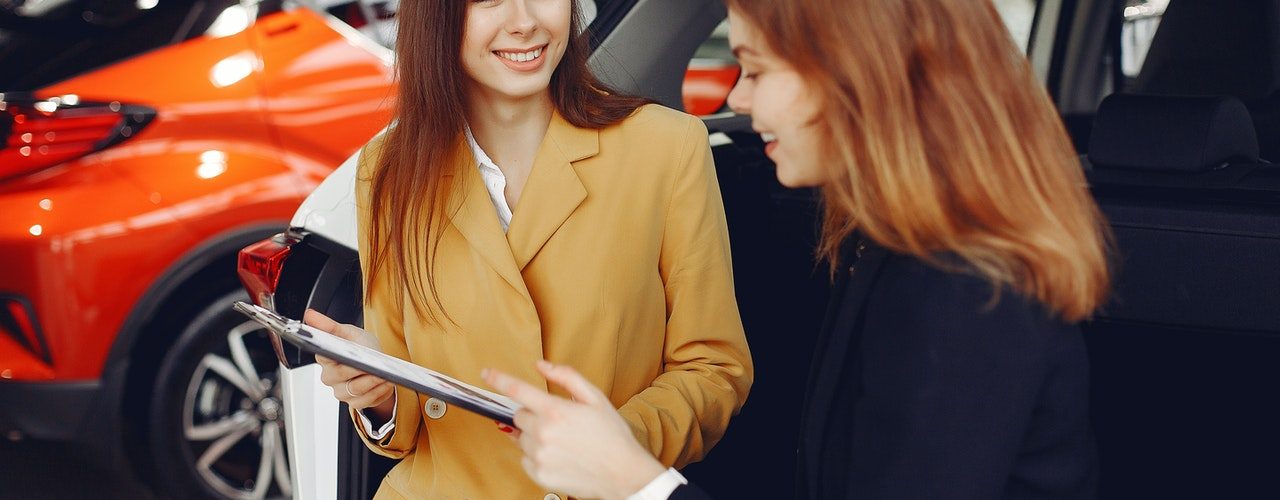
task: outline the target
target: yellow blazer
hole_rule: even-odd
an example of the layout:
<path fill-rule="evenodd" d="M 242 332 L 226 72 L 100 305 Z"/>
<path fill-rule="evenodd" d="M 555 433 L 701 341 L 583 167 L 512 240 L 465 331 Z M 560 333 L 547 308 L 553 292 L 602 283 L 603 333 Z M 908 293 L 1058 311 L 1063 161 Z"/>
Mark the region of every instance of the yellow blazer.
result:
<path fill-rule="evenodd" d="M 371 293 L 365 305 L 365 326 L 379 337 L 383 351 L 482 387 L 481 368 L 494 367 L 546 388 L 546 382 L 533 367 L 539 358 L 573 366 L 608 395 L 641 441 L 665 464 L 680 466 L 700 459 L 718 441 L 747 396 L 754 374 L 734 295 L 727 228 L 705 126 L 695 117 L 650 104 L 618 124 L 599 130 L 578 128 L 554 115 L 506 235 L 468 149 L 460 148 L 459 190 L 447 212 L 454 214 L 444 227 L 435 266 L 442 304 L 455 324 L 435 325 L 416 314 L 404 294 L 389 294 L 386 274 L 368 277 L 368 242 L 362 229 L 369 227 L 370 181 L 382 141 L 372 141 L 362 152 L 356 190 L 362 231 L 360 252 Z M 402 460 L 386 477 L 376 497 L 418 499 L 541 499 L 550 494 L 529 479 L 520 465 L 520 450 L 488 419 L 447 406 L 424 412 L 425 397 L 400 387 L 393 435 L 373 443 L 358 425 L 367 445 L 377 453 Z"/>

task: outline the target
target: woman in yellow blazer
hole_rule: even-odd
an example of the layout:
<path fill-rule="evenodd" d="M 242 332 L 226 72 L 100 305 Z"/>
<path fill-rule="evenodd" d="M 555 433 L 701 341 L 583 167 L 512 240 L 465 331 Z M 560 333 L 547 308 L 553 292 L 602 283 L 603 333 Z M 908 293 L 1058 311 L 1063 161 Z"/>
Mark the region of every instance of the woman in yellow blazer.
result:
<path fill-rule="evenodd" d="M 357 181 L 361 260 L 366 279 L 365 325 L 369 334 L 309 311 L 306 322 L 479 386 L 482 367 L 498 367 L 530 383 L 547 388 L 533 361 L 545 359 L 573 366 L 605 391 L 637 437 L 664 464 L 678 467 L 700 459 L 723 434 L 731 416 L 741 408 L 752 380 L 752 367 L 734 297 L 727 229 L 705 127 L 694 117 L 610 92 L 585 69 L 586 39 L 578 37 L 576 3 L 569 0 L 489 0 L 478 2 L 404 2 L 399 13 L 398 69 L 401 80 L 396 125 L 362 150 Z M 493 421 L 323 359 L 323 379 L 352 409 L 356 427 L 374 452 L 402 460 L 385 478 L 377 498 L 540 499 L 566 495 L 541 489 L 523 472 L 520 455 Z M 495 167 L 502 170 L 506 189 L 494 189 Z M 522 158 L 520 144 L 529 137 L 529 157 Z"/>

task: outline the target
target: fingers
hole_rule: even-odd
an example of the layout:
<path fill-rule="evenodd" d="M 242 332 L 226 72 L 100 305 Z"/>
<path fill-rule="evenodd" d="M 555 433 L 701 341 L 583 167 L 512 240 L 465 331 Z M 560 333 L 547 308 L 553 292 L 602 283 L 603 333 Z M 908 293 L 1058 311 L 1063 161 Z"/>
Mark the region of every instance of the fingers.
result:
<path fill-rule="evenodd" d="M 499 421 L 494 421 L 497 426 L 498 430 L 508 435 L 514 442 L 522 434 L 520 430 L 516 428 Z"/>
<path fill-rule="evenodd" d="M 347 404 L 355 409 L 361 409 L 376 406 L 392 396 L 394 392 L 395 385 L 371 375 L 362 375 L 353 379 L 338 383 L 332 386 L 335 398 Z"/>
<path fill-rule="evenodd" d="M 522 430 L 532 430 L 536 424 L 534 414 L 526 409 L 519 409 L 512 419 L 516 429 Z"/>
<path fill-rule="evenodd" d="M 374 390 L 384 385 L 391 386 L 395 385 L 375 376 L 368 374 L 363 374 L 347 381 L 348 387 L 353 394 L 359 396 Z"/>
<path fill-rule="evenodd" d="M 365 374 L 365 372 L 359 370 L 342 364 L 336 363 L 330 360 L 325 363 L 319 363 L 319 357 L 317 357 L 318 362 L 321 366 L 321 382 L 332 387 L 337 384 L 350 380 Z"/>
<path fill-rule="evenodd" d="M 377 385 L 372 386 L 363 392 L 354 385 L 347 386 L 357 396 L 347 401 L 348 405 L 356 409 L 362 409 L 377 406 L 393 395 L 395 389 L 395 385 L 381 380 Z"/>
<path fill-rule="evenodd" d="M 611 404 L 603 393 L 571 367 L 567 365 L 555 365 L 546 361 L 538 361 L 537 366 L 538 370 L 550 382 L 565 388 L 576 401 L 592 406 L 607 405 L 612 408 Z"/>
<path fill-rule="evenodd" d="M 303 319 L 304 324 L 308 325 L 326 332 L 333 333 L 340 324 L 327 316 L 313 309 L 307 309 L 304 314 Z"/>
<path fill-rule="evenodd" d="M 308 325 L 336 336 L 344 339 L 358 342 L 362 340 L 365 335 L 365 331 L 353 325 L 339 323 L 325 315 L 313 309 L 307 309 L 303 318 L 303 322 Z"/>
<path fill-rule="evenodd" d="M 349 324 L 340 324 L 330 333 L 337 337 L 363 344 L 366 344 L 363 341 L 366 335 L 364 330 Z"/>
<path fill-rule="evenodd" d="M 567 401 L 563 399 L 549 394 L 542 390 L 495 369 L 484 369 L 482 373 L 482 378 L 499 392 L 509 397 L 536 414 L 544 413 L 553 410 L 555 406 Z"/>

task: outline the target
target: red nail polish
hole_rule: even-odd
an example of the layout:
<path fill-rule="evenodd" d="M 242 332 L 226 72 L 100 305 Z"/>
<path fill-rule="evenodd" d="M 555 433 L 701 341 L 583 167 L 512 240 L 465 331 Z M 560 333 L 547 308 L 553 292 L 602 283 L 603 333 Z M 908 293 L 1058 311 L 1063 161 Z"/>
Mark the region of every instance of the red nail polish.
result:
<path fill-rule="evenodd" d="M 505 425 L 500 424 L 499 426 L 499 430 L 505 433 L 511 433 L 515 430 L 513 428 Z"/>

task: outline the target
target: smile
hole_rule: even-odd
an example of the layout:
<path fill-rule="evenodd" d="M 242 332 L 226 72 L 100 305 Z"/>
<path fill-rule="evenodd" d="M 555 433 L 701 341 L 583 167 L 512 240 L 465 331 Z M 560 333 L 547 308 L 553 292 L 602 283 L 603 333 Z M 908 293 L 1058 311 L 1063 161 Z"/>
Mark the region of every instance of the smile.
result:
<path fill-rule="evenodd" d="M 522 65 L 539 60 L 547 47 L 544 45 L 529 50 L 521 51 L 507 51 L 503 50 L 493 51 L 494 54 L 505 61 Z"/>

